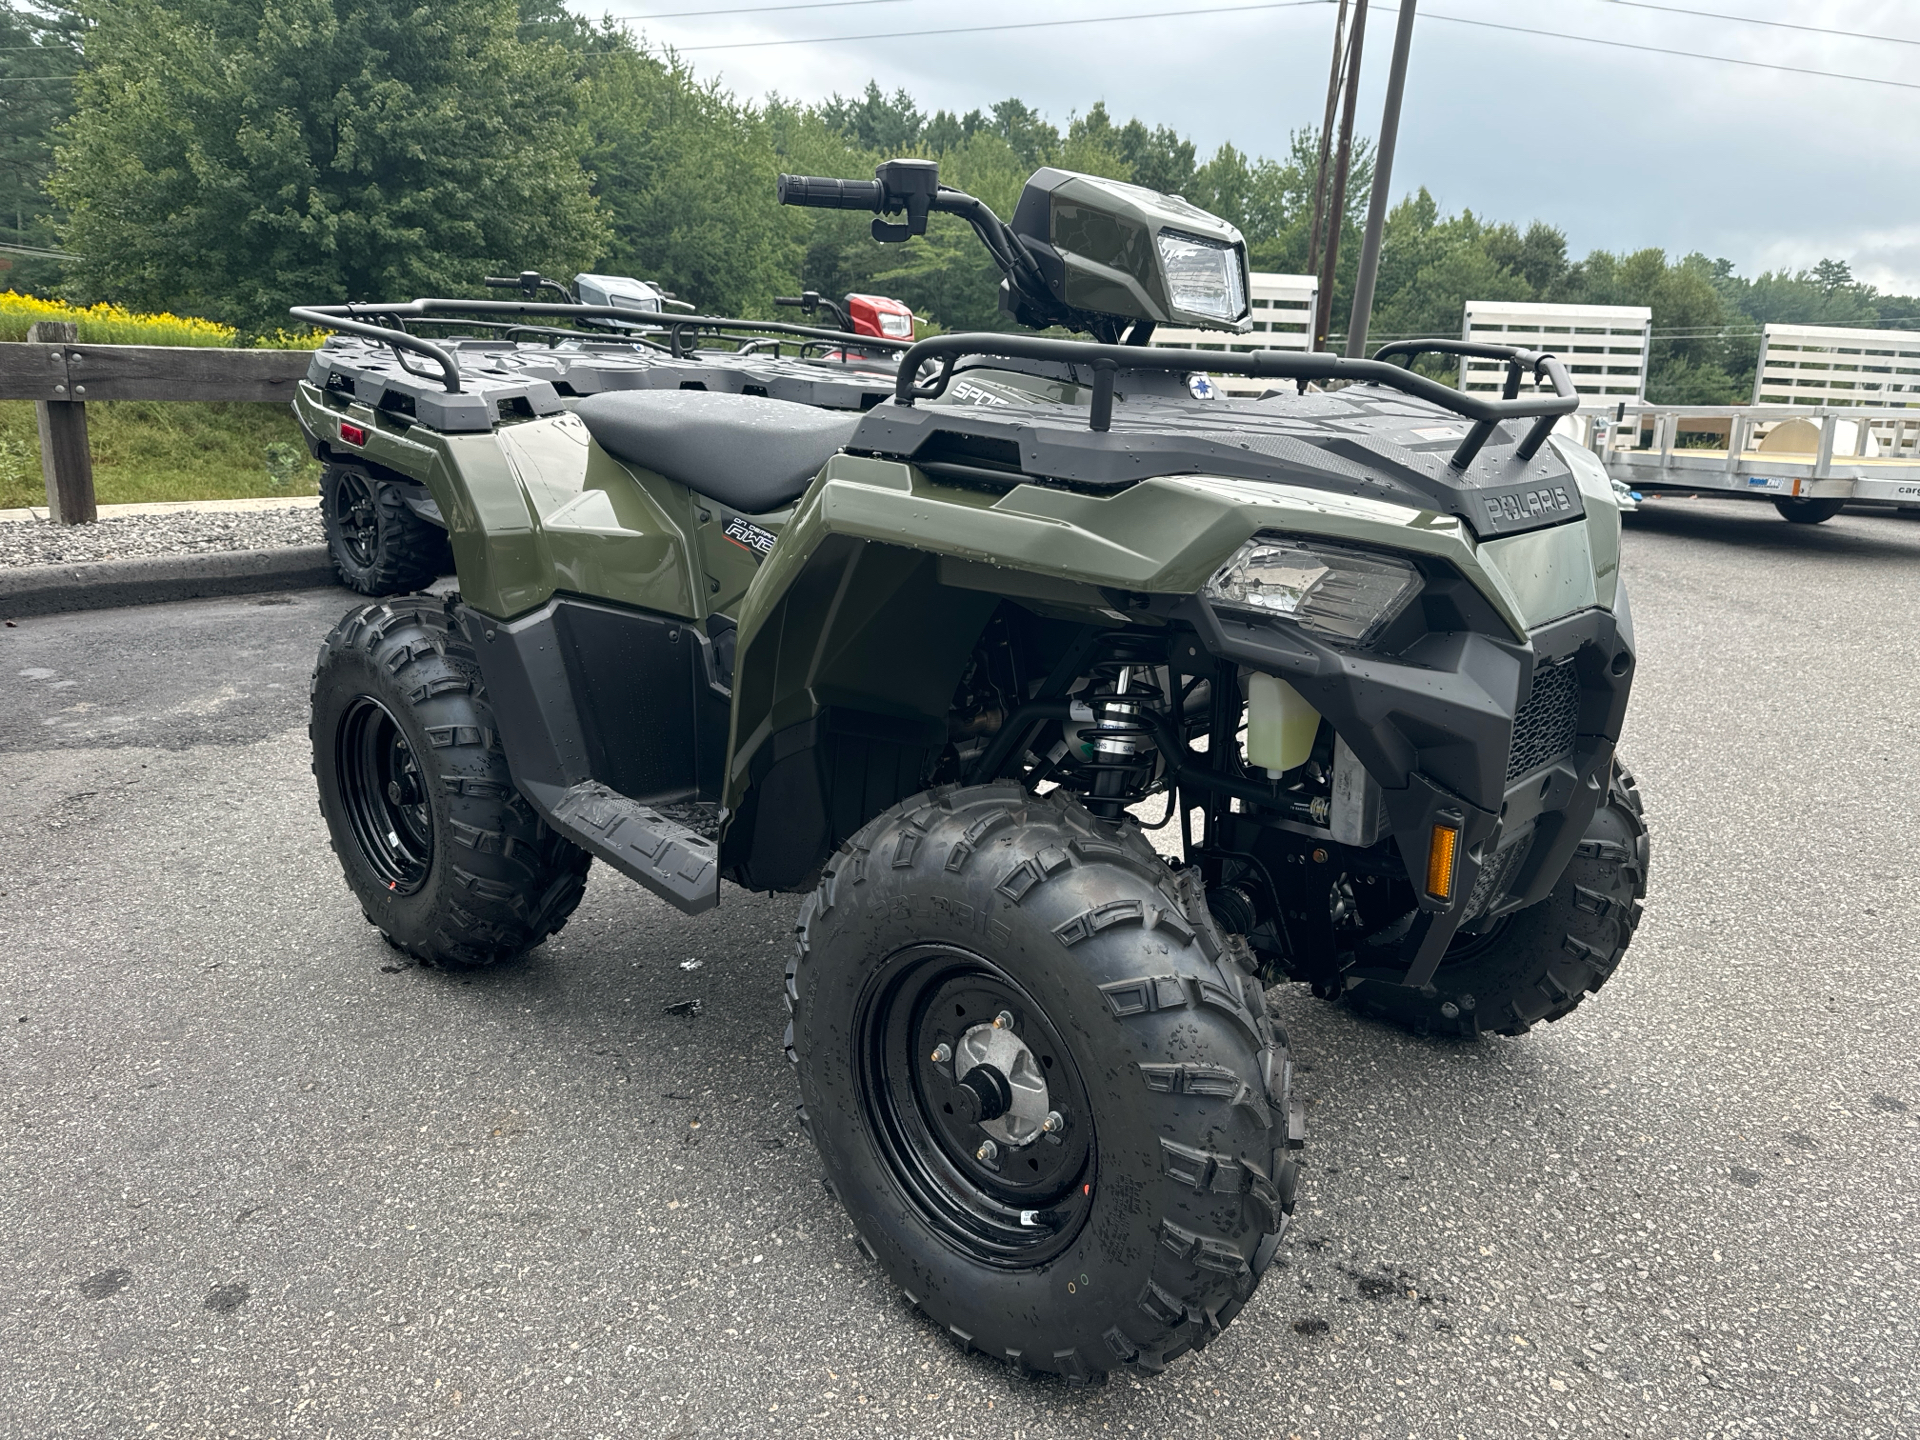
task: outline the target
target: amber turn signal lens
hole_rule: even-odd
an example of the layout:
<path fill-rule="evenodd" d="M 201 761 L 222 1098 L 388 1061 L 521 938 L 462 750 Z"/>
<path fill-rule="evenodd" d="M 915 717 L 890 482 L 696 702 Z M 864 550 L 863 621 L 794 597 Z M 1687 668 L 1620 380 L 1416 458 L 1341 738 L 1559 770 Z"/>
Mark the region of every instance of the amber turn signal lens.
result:
<path fill-rule="evenodd" d="M 1456 875 L 1458 846 L 1460 830 L 1440 823 L 1432 827 L 1427 869 L 1426 890 L 1431 897 L 1444 901 L 1451 900 Z"/>

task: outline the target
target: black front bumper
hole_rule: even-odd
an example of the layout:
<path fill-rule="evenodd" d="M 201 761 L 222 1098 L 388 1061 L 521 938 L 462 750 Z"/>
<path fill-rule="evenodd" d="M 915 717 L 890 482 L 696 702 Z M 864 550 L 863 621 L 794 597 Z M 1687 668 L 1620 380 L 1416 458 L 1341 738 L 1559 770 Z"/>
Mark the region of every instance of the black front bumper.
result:
<path fill-rule="evenodd" d="M 1196 599 L 1186 607 L 1199 647 L 1216 659 L 1281 676 L 1320 712 L 1380 788 L 1389 831 L 1420 907 L 1390 966 L 1371 965 L 1361 977 L 1424 987 L 1460 928 L 1537 903 L 1552 890 L 1608 792 L 1612 758 L 1623 722 L 1637 658 L 1624 586 L 1613 610 L 1588 609 L 1534 629 L 1525 643 L 1472 630 L 1427 633 L 1392 657 L 1334 649 L 1291 624 L 1250 621 Z M 1459 828 L 1459 861 L 1449 901 L 1435 900 L 1422 883 L 1436 824 Z M 1334 848 L 1330 831 L 1311 840 Z"/>

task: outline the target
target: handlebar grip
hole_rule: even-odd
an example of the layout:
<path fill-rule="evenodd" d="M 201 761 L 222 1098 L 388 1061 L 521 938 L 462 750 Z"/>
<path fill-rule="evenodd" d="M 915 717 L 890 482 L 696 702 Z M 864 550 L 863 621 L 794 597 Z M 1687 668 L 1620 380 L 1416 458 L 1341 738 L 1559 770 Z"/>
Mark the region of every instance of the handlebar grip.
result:
<path fill-rule="evenodd" d="M 779 204 L 880 213 L 885 199 L 884 187 L 877 181 L 848 180 L 781 174 L 776 183 Z"/>
<path fill-rule="evenodd" d="M 516 277 L 497 277 L 489 276 L 483 278 L 484 285 L 491 288 L 519 288 L 521 281 Z"/>

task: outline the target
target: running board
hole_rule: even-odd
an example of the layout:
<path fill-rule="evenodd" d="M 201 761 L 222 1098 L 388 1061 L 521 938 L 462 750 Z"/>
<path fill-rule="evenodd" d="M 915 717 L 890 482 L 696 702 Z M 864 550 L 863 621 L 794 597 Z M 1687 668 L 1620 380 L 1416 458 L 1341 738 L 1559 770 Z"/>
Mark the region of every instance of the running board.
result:
<path fill-rule="evenodd" d="M 584 781 L 564 791 L 548 785 L 522 782 L 519 787 L 560 834 L 691 915 L 714 908 L 719 900 L 718 846 L 694 830 L 596 781 Z"/>

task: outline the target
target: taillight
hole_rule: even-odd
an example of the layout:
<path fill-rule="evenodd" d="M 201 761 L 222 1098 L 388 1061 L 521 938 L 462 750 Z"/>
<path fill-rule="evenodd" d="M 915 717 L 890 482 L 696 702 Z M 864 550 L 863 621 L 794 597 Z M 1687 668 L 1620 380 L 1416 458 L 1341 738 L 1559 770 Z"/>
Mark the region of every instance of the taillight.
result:
<path fill-rule="evenodd" d="M 345 443 L 356 446 L 362 447 L 366 444 L 367 433 L 364 428 L 342 421 L 339 426 L 339 437 Z"/>
<path fill-rule="evenodd" d="M 889 297 L 849 293 L 845 298 L 848 313 L 855 333 L 897 339 L 911 339 L 914 334 L 914 318 L 909 306 Z"/>

